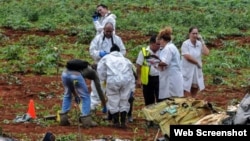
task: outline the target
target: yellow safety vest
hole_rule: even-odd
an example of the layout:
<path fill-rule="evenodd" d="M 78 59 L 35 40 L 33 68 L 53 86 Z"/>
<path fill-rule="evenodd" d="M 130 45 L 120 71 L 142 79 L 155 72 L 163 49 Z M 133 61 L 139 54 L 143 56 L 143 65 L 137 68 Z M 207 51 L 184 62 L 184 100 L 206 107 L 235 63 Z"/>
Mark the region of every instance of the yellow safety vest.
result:
<path fill-rule="evenodd" d="M 149 84 L 148 83 L 148 78 L 150 69 L 150 65 L 149 67 L 147 60 L 146 61 L 145 57 L 149 55 L 149 51 L 147 51 L 145 47 L 142 47 L 142 53 L 144 57 L 144 60 L 142 65 L 141 68 L 141 83 L 145 85 Z"/>

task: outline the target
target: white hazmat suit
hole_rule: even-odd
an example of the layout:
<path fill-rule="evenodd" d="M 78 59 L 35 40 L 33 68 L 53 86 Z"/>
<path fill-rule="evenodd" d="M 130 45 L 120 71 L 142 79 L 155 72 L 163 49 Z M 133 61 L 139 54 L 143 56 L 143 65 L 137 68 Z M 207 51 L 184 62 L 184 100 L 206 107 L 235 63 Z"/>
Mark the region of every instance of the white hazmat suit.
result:
<path fill-rule="evenodd" d="M 110 111 L 111 115 L 112 114 L 119 112 L 124 112 L 124 111 L 128 112 L 130 107 L 128 100 L 129 99 L 132 85 L 134 85 L 135 81 L 132 68 L 133 70 L 133 65 L 130 60 L 129 60 L 123 56 L 123 54 L 117 51 L 114 51 L 109 54 L 103 57 L 99 62 L 97 66 L 97 71 L 99 75 L 100 80 L 102 81 L 106 81 L 106 95 L 108 99 L 107 106 L 107 107 Z"/>
<path fill-rule="evenodd" d="M 126 50 L 122 40 L 120 37 L 114 34 L 113 34 L 112 38 L 105 38 L 104 34 L 102 33 L 98 35 L 97 35 L 91 42 L 89 50 L 91 56 L 95 61 L 95 63 L 98 63 L 101 58 L 99 55 L 100 52 L 103 51 L 107 52 L 108 53 L 110 52 L 110 48 L 111 48 L 113 44 L 117 44 L 119 46 L 120 50 L 120 52 L 124 55 L 126 54 Z M 100 100 L 93 82 L 92 80 L 91 85 L 92 90 L 91 95 L 91 109 L 94 110 L 96 106 L 100 103 Z M 105 94 L 105 89 L 103 85 L 103 82 L 101 81 L 102 88 Z"/>
<path fill-rule="evenodd" d="M 109 22 L 113 24 L 114 28 L 114 32 L 112 33 L 115 33 L 116 19 L 116 15 L 115 15 L 109 11 L 108 11 L 107 15 L 106 13 L 104 17 L 100 17 L 97 21 L 94 21 L 94 25 L 97 32 L 96 31 L 96 35 L 101 34 L 103 31 L 103 27 L 104 29 L 105 24 Z"/>

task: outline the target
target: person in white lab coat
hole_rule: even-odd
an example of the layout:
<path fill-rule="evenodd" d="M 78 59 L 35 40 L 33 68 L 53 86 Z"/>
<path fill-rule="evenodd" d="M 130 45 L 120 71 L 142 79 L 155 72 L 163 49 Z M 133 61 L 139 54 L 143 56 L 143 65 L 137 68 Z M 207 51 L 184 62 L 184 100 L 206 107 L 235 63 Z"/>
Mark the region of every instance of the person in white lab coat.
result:
<path fill-rule="evenodd" d="M 160 84 L 159 91 L 159 100 L 162 101 L 168 98 L 175 97 L 182 97 L 184 96 L 183 91 L 183 77 L 181 71 L 181 59 L 179 51 L 176 46 L 172 43 L 172 28 L 170 27 L 166 27 L 160 31 L 158 35 L 158 39 L 160 40 L 160 45 L 162 49 L 159 55 L 159 59 L 162 61 L 158 64 L 158 68 L 160 72 L 159 75 L 159 86 Z"/>
<path fill-rule="evenodd" d="M 120 53 L 125 56 L 126 52 L 126 49 L 122 40 L 119 36 L 113 33 L 114 29 L 114 25 L 111 23 L 109 22 L 105 24 L 104 28 L 104 32 L 94 37 L 94 38 L 91 42 L 89 50 L 91 56 L 94 60 L 96 65 L 98 63 L 101 58 L 108 54 L 109 54 L 110 50 L 113 45 L 114 44 L 118 45 L 120 50 Z M 91 108 L 92 110 L 96 109 L 96 107 L 100 102 L 98 94 L 96 92 L 95 87 L 93 81 L 91 83 L 91 90 L 92 88 L 91 97 Z M 105 92 L 105 88 L 102 81 L 99 83 L 101 83 L 104 94 Z M 108 119 L 111 120 L 110 116 L 109 115 Z"/>
<path fill-rule="evenodd" d="M 107 22 L 108 24 L 108 22 L 113 24 L 114 28 L 113 33 L 115 33 L 116 19 L 116 15 L 112 13 L 111 12 L 106 5 L 102 4 L 98 4 L 100 5 L 97 5 L 96 10 L 93 16 L 92 15 L 94 25 L 96 30 L 96 35 L 98 35 L 102 33 L 106 24 Z"/>
<path fill-rule="evenodd" d="M 189 30 L 189 39 L 183 42 L 182 47 L 181 45 L 182 59 L 182 71 L 184 82 L 184 95 L 186 96 L 190 96 L 191 94 L 191 97 L 195 98 L 199 90 L 201 91 L 205 88 L 203 75 L 202 68 L 202 55 L 207 55 L 209 54 L 209 50 L 206 46 L 204 41 L 198 31 L 198 27 L 191 27 Z"/>
<path fill-rule="evenodd" d="M 100 80 L 105 81 L 106 83 L 106 95 L 108 100 L 106 105 L 112 116 L 113 122 L 114 127 L 117 127 L 126 128 L 126 118 L 128 111 L 129 113 L 130 105 L 128 99 L 129 99 L 131 91 L 131 89 L 135 83 L 135 80 L 133 72 L 133 65 L 129 59 L 125 58 L 123 54 L 120 51 L 120 49 L 115 43 L 110 50 L 110 53 L 103 57 L 98 63 L 97 67 L 97 71 L 99 75 Z"/>
<path fill-rule="evenodd" d="M 105 24 L 104 31 L 103 33 L 96 36 L 94 38 L 91 42 L 89 50 L 91 56 L 95 61 L 95 63 L 99 63 L 97 62 L 104 56 L 110 52 L 110 49 L 113 45 L 114 44 L 118 45 L 120 49 L 120 51 L 124 56 L 126 53 L 126 49 L 122 40 L 119 36 L 113 33 L 114 29 L 114 25 L 111 23 L 109 22 Z"/>

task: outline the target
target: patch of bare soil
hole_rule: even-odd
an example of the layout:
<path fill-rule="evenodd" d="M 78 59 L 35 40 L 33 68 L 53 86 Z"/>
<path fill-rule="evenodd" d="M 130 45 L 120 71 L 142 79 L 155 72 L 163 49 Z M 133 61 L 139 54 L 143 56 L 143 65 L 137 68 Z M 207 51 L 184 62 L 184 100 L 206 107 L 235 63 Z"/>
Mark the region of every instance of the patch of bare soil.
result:
<path fill-rule="evenodd" d="M 236 41 L 236 44 L 237 42 L 240 46 L 250 44 L 250 37 L 248 36 L 244 37 L 246 36 L 227 36 L 219 38 L 218 38 L 214 40 L 210 43 L 209 43 L 206 45 L 210 48 L 219 48 L 223 46 L 223 42 L 226 41 Z"/>
<path fill-rule="evenodd" d="M 1 106 L 0 107 L 0 122 L 1 120 L 0 126 L 5 134 L 15 137 L 15 135 L 24 135 L 35 141 L 39 139 L 42 135 L 48 131 L 52 132 L 56 135 L 77 134 L 81 133 L 82 135 L 91 136 L 94 138 L 100 138 L 101 136 L 108 137 L 112 136 L 117 137 L 124 139 L 129 139 L 138 138 L 137 135 L 143 140 L 153 140 L 154 137 L 157 131 L 156 129 L 150 129 L 146 128 L 145 124 L 145 120 L 142 118 L 136 118 L 137 115 L 134 115 L 135 119 L 133 123 L 128 123 L 128 129 L 119 129 L 106 125 L 87 129 L 81 128 L 79 132 L 78 123 L 76 119 L 72 119 L 72 125 L 70 126 L 63 127 L 58 124 L 54 125 L 46 126 L 39 124 L 38 119 L 42 120 L 43 118 L 42 113 L 46 112 L 50 115 L 56 114 L 54 107 L 56 105 L 61 105 L 61 98 L 63 91 L 61 82 L 60 77 L 56 76 L 50 76 L 28 75 L 27 76 L 21 75 L 17 75 L 11 77 L 15 78 L 13 79 L 7 76 L 1 76 L 0 87 Z M 16 123 L 12 122 L 16 117 L 18 115 L 27 113 L 30 99 L 33 99 L 36 106 L 36 111 L 37 119 L 32 122 L 22 123 Z M 137 101 L 143 101 L 141 90 L 137 90 L 135 96 Z M 101 111 L 97 111 L 96 116 L 97 121 L 101 122 L 104 115 Z M 75 112 L 80 112 L 74 107 L 72 107 L 71 111 L 71 117 L 76 117 Z M 136 111 L 141 109 L 144 105 L 135 105 L 134 110 Z M 10 121 L 7 123 L 5 122 Z M 88 83 L 89 86 L 89 80 Z"/>
<path fill-rule="evenodd" d="M 43 126 L 42 124 L 38 124 L 38 122 L 16 123 L 12 122 L 18 114 L 25 114 L 28 109 L 29 100 L 33 99 L 36 106 L 36 110 L 37 118 L 41 120 L 43 119 L 42 113 L 46 112 L 49 114 L 56 114 L 54 107 L 56 105 L 61 105 L 62 101 L 60 97 L 62 96 L 63 90 L 61 82 L 60 77 L 56 76 L 22 75 L 17 75 L 15 76 L 11 76 L 15 79 L 8 78 L 7 76 L 1 76 L 0 87 L 1 106 L 0 107 L 0 122 L 1 120 L 0 126 L 5 134 L 10 135 L 8 136 L 24 135 L 31 139 L 35 141 L 42 137 L 42 135 L 48 131 L 50 131 L 56 135 L 75 134 L 79 134 L 79 132 L 83 135 L 91 136 L 95 138 L 99 138 L 102 136 L 107 137 L 111 136 L 116 137 L 123 139 L 132 139 L 136 137 L 141 137 L 142 140 L 152 141 L 157 133 L 157 129 L 150 128 L 146 128 L 145 123 L 144 117 L 134 114 L 135 119 L 133 123 L 128 123 L 128 129 L 124 130 L 111 127 L 107 125 L 86 129 L 82 128 L 79 130 L 77 121 L 74 118 L 71 126 L 62 127 L 57 124 L 53 124 L 49 126 Z M 203 99 L 212 103 L 217 106 L 224 107 L 225 109 L 231 99 L 241 99 L 245 94 L 243 90 L 239 89 L 232 89 L 219 85 L 221 86 L 207 86 L 205 90 L 199 94 L 198 98 Z M 139 113 L 135 111 L 141 110 L 144 107 L 143 102 L 142 91 L 138 88 L 135 93 L 136 103 L 142 103 L 140 104 L 135 104 L 134 113 Z M 99 122 L 104 114 L 101 113 L 101 111 L 97 111 L 96 116 Z M 73 114 L 78 111 L 72 106 L 72 116 L 77 117 Z M 10 121 L 7 124 L 6 121 Z"/>

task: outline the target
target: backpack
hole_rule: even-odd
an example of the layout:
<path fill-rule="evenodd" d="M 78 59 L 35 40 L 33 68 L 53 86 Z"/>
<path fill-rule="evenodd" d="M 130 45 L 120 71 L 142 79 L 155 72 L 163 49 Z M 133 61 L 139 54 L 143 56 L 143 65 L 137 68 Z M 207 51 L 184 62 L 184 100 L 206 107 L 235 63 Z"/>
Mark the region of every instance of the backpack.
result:
<path fill-rule="evenodd" d="M 88 67 L 89 63 L 86 61 L 85 61 L 78 59 L 71 59 L 73 60 L 69 60 L 66 65 L 66 68 L 69 70 L 76 71 L 80 71 Z"/>
<path fill-rule="evenodd" d="M 148 64 L 147 60 L 145 59 L 149 54 L 149 50 L 148 52 L 144 46 L 142 49 L 143 50 L 141 50 L 144 57 L 144 59 L 143 63 L 141 67 L 141 76 L 140 80 L 141 78 L 141 82 L 143 85 L 147 85 L 148 83 L 148 78 L 150 70 L 150 66 Z"/>

